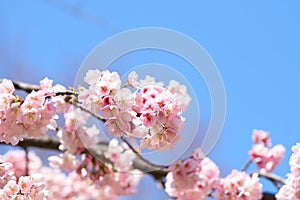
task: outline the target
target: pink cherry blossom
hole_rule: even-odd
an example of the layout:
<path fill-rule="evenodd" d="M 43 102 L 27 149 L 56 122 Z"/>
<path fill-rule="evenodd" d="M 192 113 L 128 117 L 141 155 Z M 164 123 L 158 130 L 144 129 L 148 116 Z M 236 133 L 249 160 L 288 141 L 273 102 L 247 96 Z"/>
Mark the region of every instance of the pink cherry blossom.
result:
<path fill-rule="evenodd" d="M 219 180 L 219 169 L 209 158 L 205 158 L 199 157 L 200 154 L 198 149 L 192 157 L 182 161 L 177 161 L 169 167 L 170 172 L 167 174 L 165 186 L 166 186 L 166 192 L 171 196 L 181 200 L 201 200 L 206 198 L 213 190 L 217 188 Z"/>
<path fill-rule="evenodd" d="M 129 73 L 128 78 L 128 85 L 132 86 L 131 87 L 139 89 L 140 88 L 145 87 L 143 86 L 154 85 L 163 86 L 163 83 L 161 82 L 156 82 L 154 77 L 152 77 L 148 75 L 147 74 L 144 80 L 142 80 L 138 81 L 138 74 L 134 71 L 133 71 Z"/>
<path fill-rule="evenodd" d="M 282 186 L 278 193 L 276 194 L 276 198 L 279 200 L 285 200 L 296 199 L 300 199 L 300 143 L 298 143 L 292 147 L 293 154 L 291 155 L 289 163 L 291 171 L 287 176 L 286 184 Z"/>
<path fill-rule="evenodd" d="M 292 151 L 293 153 L 291 157 L 290 158 L 289 164 L 291 168 L 291 173 L 296 177 L 300 177 L 300 143 L 298 143 L 292 147 Z"/>
<path fill-rule="evenodd" d="M 113 162 L 117 162 L 118 159 L 119 161 L 120 155 L 124 150 L 119 144 L 117 140 L 116 139 L 112 139 L 109 143 L 108 148 L 108 153 L 107 157 Z"/>
<path fill-rule="evenodd" d="M 273 171 L 274 169 L 279 163 L 283 158 L 285 152 L 285 148 L 281 145 L 277 145 L 270 149 L 266 147 L 265 146 L 263 143 L 259 143 L 254 145 L 253 145 L 251 150 L 249 151 L 250 159 L 254 161 L 260 169 L 264 171 L 269 172 Z"/>
<path fill-rule="evenodd" d="M 185 95 L 188 96 L 184 87 L 175 91 L 175 85 L 172 89 L 172 92 L 161 83 L 156 83 L 154 77 L 146 76 L 145 80 L 138 81 L 138 77 L 136 72 L 129 73 L 128 84 L 121 88 L 120 78 L 116 72 L 110 72 L 108 70 L 95 73 L 97 78 L 93 77 L 92 72 L 87 73 L 85 81 L 89 84 L 89 89 L 82 88 L 78 98 L 83 105 L 94 112 L 101 115 L 104 119 L 104 124 L 107 128 L 108 132 L 113 135 L 119 137 L 123 135 L 134 137 L 139 140 L 142 136 L 141 147 L 155 149 L 162 151 L 173 147 L 180 139 L 179 131 L 182 129 L 184 119 L 181 115 L 183 110 L 182 105 L 178 100 L 177 97 L 180 92 Z M 136 91 L 132 91 L 127 88 L 129 86 L 135 87 Z M 95 81 L 87 81 L 90 79 Z"/>
<path fill-rule="evenodd" d="M 79 164 L 79 160 L 77 160 L 75 155 L 64 152 L 66 153 L 60 154 L 57 156 L 50 156 L 48 159 L 50 166 L 54 168 L 62 169 L 66 171 L 69 171 L 76 170 Z"/>
<path fill-rule="evenodd" d="M 10 150 L 3 155 L 3 160 L 12 164 L 11 170 L 13 171 L 16 178 L 18 178 L 25 175 L 26 173 L 26 155 L 25 151 L 21 150 Z M 28 158 L 28 173 L 30 174 L 37 173 L 40 168 L 42 164 L 41 160 L 40 159 L 33 151 L 29 151 L 27 156 Z"/>
<path fill-rule="evenodd" d="M 84 78 L 84 81 L 90 85 L 94 85 L 95 84 L 100 80 L 101 76 L 101 71 L 100 71 L 97 69 L 93 70 L 91 70 L 87 71 L 87 72 Z"/>
<path fill-rule="evenodd" d="M 34 91 L 27 95 L 24 102 L 20 96 L 13 95 L 14 88 L 11 81 L 5 80 L 0 84 L 0 88 L 4 92 L 0 94 L 0 140 L 15 145 L 21 140 L 23 136 L 35 137 L 40 136 L 44 136 L 48 128 L 55 128 L 56 124 L 55 122 L 56 116 L 56 109 L 53 102 L 50 101 L 46 102 L 46 97 L 53 94 L 52 87 L 52 81 L 47 78 L 41 81 L 41 86 L 42 90 Z"/>
<path fill-rule="evenodd" d="M 61 129 L 57 132 L 57 136 L 60 138 L 61 144 L 60 149 L 69 151 L 69 153 L 76 153 L 82 151 L 85 147 L 86 146 L 90 146 L 97 143 L 99 140 L 98 136 L 99 132 L 99 131 L 95 126 L 89 127 L 86 126 L 89 115 L 87 114 L 83 111 L 78 108 L 70 107 L 70 109 L 64 114 L 65 122 L 63 129 Z"/>
<path fill-rule="evenodd" d="M 11 80 L 5 79 L 3 79 L 1 84 L 0 85 L 0 94 L 6 94 L 4 93 L 12 94 L 15 90 L 14 86 Z"/>
<path fill-rule="evenodd" d="M 0 164 L 0 188 L 2 188 L 6 185 L 9 180 L 16 180 L 16 178 L 13 171 L 13 164 L 9 162 L 5 162 L 1 157 Z"/>
<path fill-rule="evenodd" d="M 227 177 L 220 179 L 220 184 L 215 193 L 214 192 L 214 197 L 217 199 L 228 200 L 234 199 L 239 200 L 260 200 L 262 197 L 262 186 L 259 182 L 258 175 L 254 173 L 252 176 L 249 175 L 244 172 L 239 171 L 235 170 L 232 170 L 231 175 L 230 173 Z"/>
<path fill-rule="evenodd" d="M 123 89 L 118 90 L 114 96 L 114 100 L 119 109 L 124 110 L 131 110 L 132 107 L 134 103 L 133 95 L 130 90 L 126 88 L 121 88 Z"/>
<path fill-rule="evenodd" d="M 44 93 L 46 95 L 50 96 L 54 95 L 54 90 L 52 84 L 53 84 L 53 80 L 49 80 L 47 77 L 45 78 L 44 79 L 40 81 L 40 88 Z"/>
<path fill-rule="evenodd" d="M 143 111 L 140 118 L 141 118 L 141 120 L 144 126 L 149 127 L 154 126 L 156 123 L 156 113 L 154 111 L 150 110 L 145 110 L 147 111 Z"/>
<path fill-rule="evenodd" d="M 138 74 L 134 71 L 133 71 L 129 73 L 128 78 L 128 83 L 131 87 L 136 88 L 141 88 L 141 85 L 138 81 Z"/>
<path fill-rule="evenodd" d="M 109 143 L 107 156 L 114 164 L 114 168 L 119 171 L 128 171 L 132 169 L 133 160 L 135 156 L 132 150 L 127 148 L 129 147 L 127 146 L 125 146 L 119 143 L 116 139 L 112 139 Z"/>
<path fill-rule="evenodd" d="M 259 143 L 261 142 L 267 146 L 270 146 L 271 144 L 270 133 L 263 130 L 260 130 L 254 129 L 252 133 L 252 139 L 254 143 Z"/>
<path fill-rule="evenodd" d="M 187 93 L 187 89 L 185 85 L 182 85 L 178 82 L 174 80 L 170 80 L 169 83 L 168 87 L 167 87 L 171 93 L 175 95 L 177 100 L 178 100 L 178 104 L 179 104 L 182 110 L 183 113 L 187 108 L 191 100 L 191 98 Z"/>
<path fill-rule="evenodd" d="M 3 162 L 3 159 L 0 163 L 0 198 L 4 200 L 18 199 L 39 200 L 46 200 L 46 195 L 47 197 L 48 192 L 45 188 L 45 183 L 43 177 L 43 175 L 39 174 L 33 174 L 30 176 L 21 176 L 17 179 L 14 174 L 13 170 L 13 166 L 11 163 L 7 162 Z"/>

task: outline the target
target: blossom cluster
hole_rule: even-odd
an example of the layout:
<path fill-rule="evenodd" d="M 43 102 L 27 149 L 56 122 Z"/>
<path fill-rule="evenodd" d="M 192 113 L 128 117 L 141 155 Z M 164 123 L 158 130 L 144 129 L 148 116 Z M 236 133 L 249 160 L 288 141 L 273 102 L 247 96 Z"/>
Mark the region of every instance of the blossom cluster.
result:
<path fill-rule="evenodd" d="M 252 139 L 255 144 L 254 144 L 249 152 L 250 158 L 253 162 L 254 161 L 259 169 L 265 172 L 270 172 L 274 170 L 274 169 L 279 163 L 283 158 L 285 152 L 285 148 L 280 144 L 274 146 L 274 147 L 271 148 L 267 147 L 271 145 L 271 140 L 269 136 L 269 132 L 268 132 L 261 130 L 253 130 L 252 137 Z"/>
<path fill-rule="evenodd" d="M 42 160 L 32 152 L 18 151 L 10 151 L 0 157 L 0 199 L 34 199 L 38 200 L 53 199 L 60 199 L 64 200 L 75 199 L 85 200 L 90 199 L 112 200 L 124 195 L 129 195 L 136 192 L 137 186 L 143 176 L 142 172 L 134 168 L 136 153 L 141 149 L 135 149 L 127 143 L 118 141 L 129 138 L 138 147 L 163 151 L 172 148 L 180 139 L 179 131 L 183 128 L 184 120 L 182 115 L 185 111 L 191 100 L 186 87 L 172 79 L 166 87 L 162 82 L 156 82 L 153 77 L 146 76 L 144 80 L 139 80 L 136 72 L 130 72 L 127 81 L 123 86 L 120 77 L 116 72 L 93 70 L 89 70 L 84 79 L 88 87 L 79 86 L 78 92 L 73 93 L 60 85 L 52 86 L 53 81 L 46 78 L 40 82 L 40 89 L 29 93 L 24 99 L 15 94 L 15 89 L 13 83 L 5 78 L 0 85 L 0 142 L 9 143 L 15 145 L 25 137 L 33 138 L 45 135 L 48 129 L 56 129 L 60 144 L 59 149 L 62 153 L 48 158 L 50 167 L 42 166 Z M 167 168 L 168 172 L 165 178 L 165 190 L 170 196 L 180 200 L 201 200 L 210 197 L 221 200 L 258 200 L 262 198 L 262 186 L 259 181 L 258 173 L 249 174 L 244 171 L 234 170 L 224 178 L 220 177 L 220 170 L 214 162 L 202 154 L 201 150 L 196 149 L 192 155 L 186 159 L 176 161 Z M 277 166 L 284 156 L 285 148 L 281 145 L 272 146 L 269 132 L 261 130 L 254 130 L 252 134 L 253 145 L 249 151 L 250 161 L 255 163 L 261 172 L 270 173 Z M 276 196 L 278 200 L 300 199 L 300 143 L 292 148 L 293 153 L 289 162 L 291 171 L 287 176 L 286 184 L 282 186 Z M 88 151 L 89 147 L 99 144 L 99 131 L 95 125 L 90 125 L 89 120 L 92 115 L 103 121 L 109 133 L 116 138 L 109 141 L 106 147 L 98 149 L 96 155 Z M 63 113 L 64 125 L 58 128 L 56 122 L 58 118 L 57 113 Z"/>
<path fill-rule="evenodd" d="M 184 118 L 180 115 L 184 112 L 190 101 L 190 97 L 187 93 L 186 87 L 173 80 L 165 88 L 162 83 L 157 83 L 153 77 L 147 76 L 145 80 L 138 81 L 138 75 L 134 72 L 130 73 L 128 77 L 128 81 L 122 88 L 120 76 L 115 72 L 109 72 L 108 70 L 101 72 L 97 69 L 88 71 L 84 80 L 90 86 L 81 90 L 78 99 L 83 105 L 96 113 L 101 113 L 108 131 L 111 134 L 119 137 L 123 135 L 140 139 L 141 148 L 155 149 L 161 151 L 171 148 L 179 141 L 180 137 L 179 132 L 183 126 Z"/>
<path fill-rule="evenodd" d="M 0 85 L 0 141 L 1 141 L 15 145 L 21 140 L 23 139 L 23 136 L 33 137 L 44 136 L 48 128 L 55 128 L 56 126 L 55 120 L 56 116 L 56 112 L 53 101 L 47 101 L 46 98 L 47 96 L 52 94 L 54 92 L 51 90 L 52 82 L 46 78 L 40 82 L 41 90 L 36 91 L 32 91 L 24 100 L 19 96 L 14 94 L 15 89 L 13 84 L 10 80 L 4 79 Z"/>
<path fill-rule="evenodd" d="M 168 167 L 170 171 L 166 177 L 166 191 L 170 196 L 175 197 L 179 200 L 190 200 L 205 199 L 215 188 L 216 190 L 219 180 L 219 170 L 215 163 L 208 158 L 204 158 L 198 148 L 194 153 L 192 157 L 182 161 L 177 161 Z"/>
<path fill-rule="evenodd" d="M 132 194 L 136 191 L 136 187 L 143 175 L 140 171 L 133 168 L 133 160 L 135 156 L 132 150 L 124 143 L 119 143 L 115 138 L 109 142 L 107 151 L 103 153 L 109 161 L 105 163 L 96 159 L 92 155 L 87 153 L 81 155 L 81 159 L 77 159 L 74 155 L 66 152 L 57 156 L 53 156 L 49 157 L 50 165 L 54 168 L 71 172 L 68 178 L 79 183 L 81 182 L 89 188 L 92 188 L 97 191 L 97 195 L 93 194 L 87 195 L 89 193 L 78 190 L 73 191 L 69 189 L 68 193 L 63 193 L 65 197 L 60 196 L 61 199 L 72 196 L 80 195 L 86 198 L 103 199 L 114 199 L 119 196 Z M 86 188 L 82 187 L 81 190 L 86 190 Z M 73 173 L 75 170 L 76 174 Z"/>
<path fill-rule="evenodd" d="M 99 141 L 98 135 L 100 132 L 95 125 L 89 127 L 87 126 L 89 115 L 85 112 L 78 108 L 76 108 L 71 104 L 66 110 L 65 108 L 64 116 L 65 122 L 62 128 L 58 130 L 57 135 L 60 140 L 61 144 L 59 148 L 62 150 L 66 150 L 70 153 L 78 153 L 82 151 L 87 147 L 91 146 L 95 144 Z"/>
<path fill-rule="evenodd" d="M 32 200 L 46 200 L 48 192 L 46 188 L 44 177 L 42 174 L 33 174 L 29 176 L 24 176 L 16 177 L 14 171 L 13 172 L 14 167 L 12 163 L 4 161 L 4 159 L 0 157 L 0 199 L 5 200 Z"/>
<path fill-rule="evenodd" d="M 262 186 L 259 182 L 257 174 L 250 175 L 241 171 L 233 170 L 226 178 L 220 178 L 219 174 L 220 174 L 219 170 L 216 164 L 207 157 L 202 157 L 199 149 L 196 149 L 192 157 L 182 161 L 177 161 L 169 167 L 170 171 L 166 177 L 166 191 L 170 196 L 175 197 L 179 200 L 201 200 L 207 198 L 208 196 L 212 196 L 217 199 L 224 200 L 229 200 L 233 199 L 240 200 L 259 200 L 262 196 Z"/>
<path fill-rule="evenodd" d="M 91 154 L 81 154 L 79 157 L 69 153 L 67 151 L 57 156 L 51 156 L 48 158 L 50 167 L 42 166 L 41 161 L 33 152 L 29 152 L 27 161 L 24 151 L 16 150 L 7 152 L 3 157 L 3 161 L 0 162 L 0 195 L 1 199 L 13 199 L 14 195 L 20 195 L 15 199 L 23 199 L 19 196 L 22 195 L 27 195 L 25 199 L 43 199 L 36 195 L 45 194 L 45 199 L 47 193 L 47 199 L 58 199 L 62 200 L 77 199 L 99 199 L 111 200 L 115 199 L 119 196 L 128 195 L 132 194 L 136 192 L 136 188 L 140 180 L 143 176 L 142 172 L 133 168 L 133 160 L 135 155 L 129 147 L 124 143 L 120 143 L 115 139 L 110 141 L 107 151 L 104 153 L 108 162 L 104 163 L 96 159 Z M 43 175 L 44 179 L 37 179 L 42 176 L 36 175 L 36 171 Z M 26 165 L 28 165 L 28 174 L 31 176 L 24 176 L 26 173 Z M 25 191 L 22 187 L 28 188 L 31 187 L 30 191 Z M 40 185 L 41 181 L 43 181 L 43 185 Z M 34 182 L 32 185 L 30 181 Z M 24 182 L 28 183 L 26 186 Z"/>
<path fill-rule="evenodd" d="M 100 114 L 109 133 L 119 137 L 123 135 L 137 139 L 140 144 L 141 148 L 155 149 L 161 151 L 171 148 L 181 139 L 179 132 L 183 128 L 184 119 L 181 115 L 186 109 L 191 99 L 187 93 L 186 87 L 173 80 L 170 81 L 168 86 L 164 87 L 163 83 L 157 83 L 153 77 L 147 76 L 145 80 L 138 80 L 138 75 L 134 72 L 130 73 L 126 84 L 122 87 L 120 76 L 116 72 L 93 70 L 89 70 L 84 79 L 89 86 L 88 88 L 81 87 L 78 97 L 76 101 L 91 112 L 95 114 Z M 58 135 L 62 143 L 61 150 L 68 150 L 70 153 L 82 150 L 85 146 L 89 146 L 96 143 L 99 131 L 94 127 L 87 127 L 86 124 L 90 115 L 71 104 L 65 100 L 66 95 L 56 95 L 57 92 L 62 93 L 67 90 L 61 85 L 52 86 L 52 80 L 45 78 L 40 83 L 40 90 L 34 91 L 27 95 L 25 100 L 14 94 L 15 90 L 13 83 L 5 78 L 0 85 L 0 140 L 15 145 L 25 136 L 30 137 L 44 136 L 49 128 L 53 129 L 57 127 L 56 122 L 58 112 L 64 112 L 65 124 L 63 128 L 59 130 Z"/>
<path fill-rule="evenodd" d="M 300 199 L 300 143 L 297 143 L 296 145 L 292 147 L 293 154 L 291 155 L 289 163 L 291 171 L 287 176 L 286 184 L 282 186 L 277 195 L 276 194 L 276 199 L 281 200 Z"/>
<path fill-rule="evenodd" d="M 262 185 L 259 181 L 258 174 L 254 173 L 250 175 L 243 171 L 233 170 L 229 175 L 224 178 L 219 177 L 220 173 L 218 167 L 208 158 L 203 156 L 200 150 L 196 149 L 192 157 L 186 159 L 181 161 L 177 161 L 168 167 L 170 171 L 166 177 L 166 191 L 170 196 L 175 197 L 179 200 L 200 200 L 204 199 L 208 196 L 212 196 L 216 199 L 225 200 L 229 200 L 233 199 L 240 200 L 258 200 L 262 198 Z M 281 145 L 277 145 L 272 148 L 267 147 L 272 144 L 268 132 L 261 130 L 254 130 L 252 134 L 252 140 L 255 143 L 249 152 L 251 160 L 256 163 L 260 170 L 264 172 L 269 172 L 275 168 L 282 158 L 285 151 L 284 147 Z M 296 191 L 299 191 L 300 163 L 300 145 L 293 147 L 294 154 L 291 158 L 290 163 L 292 171 L 288 179 L 288 184 L 284 186 L 278 196 L 289 195 L 287 198 L 280 198 L 285 200 L 290 199 L 296 199 L 300 196 L 290 196 L 290 190 L 294 191 L 293 195 L 296 195 Z"/>
<path fill-rule="evenodd" d="M 215 199 L 228 200 L 234 199 L 239 200 L 258 200 L 262 198 L 262 184 L 259 183 L 258 175 L 255 173 L 251 176 L 248 174 L 242 171 L 232 170 L 231 174 L 220 180 L 219 186 L 214 194 Z"/>

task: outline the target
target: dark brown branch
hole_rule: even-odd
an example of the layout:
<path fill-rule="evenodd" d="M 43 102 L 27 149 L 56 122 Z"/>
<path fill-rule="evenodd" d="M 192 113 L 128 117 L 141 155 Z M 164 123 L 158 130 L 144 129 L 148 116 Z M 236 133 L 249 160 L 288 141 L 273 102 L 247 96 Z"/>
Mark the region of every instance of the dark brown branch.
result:
<path fill-rule="evenodd" d="M 29 174 L 29 159 L 28 155 L 29 157 L 28 152 L 28 148 L 27 147 L 23 147 L 23 149 L 25 152 L 25 161 L 26 159 L 25 166 L 25 175 L 28 176 Z"/>
<path fill-rule="evenodd" d="M 24 138 L 22 142 L 21 140 L 18 144 L 18 146 L 21 146 L 23 148 L 32 147 L 36 147 L 46 149 L 58 150 L 59 152 L 59 147 L 60 143 L 58 139 L 59 138 L 47 136 L 43 136 L 45 137 L 33 138 Z"/>
<path fill-rule="evenodd" d="M 276 194 L 267 193 L 269 192 L 265 192 L 264 191 L 262 200 L 276 200 L 275 195 Z"/>

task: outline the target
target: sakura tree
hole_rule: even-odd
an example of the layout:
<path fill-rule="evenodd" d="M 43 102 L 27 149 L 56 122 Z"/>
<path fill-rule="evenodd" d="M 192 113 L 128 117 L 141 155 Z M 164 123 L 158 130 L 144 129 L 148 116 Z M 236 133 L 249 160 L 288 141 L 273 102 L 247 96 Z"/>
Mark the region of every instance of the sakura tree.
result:
<path fill-rule="evenodd" d="M 163 186 L 167 194 L 172 198 L 180 200 L 197 200 L 209 198 L 225 200 L 239 199 L 244 200 L 273 199 L 300 199 L 300 143 L 292 147 L 293 153 L 290 159 L 291 172 L 284 179 L 272 173 L 275 167 L 279 164 L 285 153 L 285 148 L 280 144 L 273 146 L 271 140 L 269 132 L 261 130 L 254 130 L 252 134 L 253 145 L 249 151 L 249 160 L 241 170 L 234 170 L 225 177 L 220 177 L 220 171 L 218 165 L 203 154 L 200 148 L 195 149 L 193 154 L 184 159 L 176 161 L 168 166 L 158 165 L 144 159 L 142 153 L 145 149 L 162 152 L 172 148 L 179 142 L 182 136 L 180 132 L 184 125 L 185 120 L 183 116 L 191 100 L 186 87 L 175 80 L 171 80 L 167 85 L 157 81 L 152 77 L 148 76 L 143 80 L 139 79 L 137 73 L 133 71 L 129 74 L 127 82 L 122 82 L 118 72 L 102 71 L 96 69 L 87 71 L 84 80 L 89 87 L 80 86 L 68 89 L 60 84 L 53 85 L 53 81 L 46 78 L 40 81 L 40 85 L 34 85 L 2 79 L 0 85 L 0 140 L 2 145 L 20 146 L 24 150 L 12 150 L 0 156 L 0 197 L 5 200 L 16 199 L 116 199 L 121 196 L 134 194 L 137 190 L 137 186 L 145 174 L 151 175 L 157 182 Z M 32 151 L 28 151 L 28 147 L 35 147 L 56 150 L 57 155 L 48 157 L 49 164 L 44 162 Z M 98 120 L 104 125 L 111 137 L 110 141 L 103 141 L 99 139 L 100 130 L 93 124 L 89 123 L 91 118 Z M 278 190 L 277 194 L 263 193 L 259 177 L 263 177 L 274 183 Z M 256 163 L 257 171 L 247 172 L 248 165 L 252 162 Z M 18 90 L 24 91 L 28 94 L 23 97 L 16 94 Z M 59 117 L 64 119 L 63 125 L 58 122 Z"/>

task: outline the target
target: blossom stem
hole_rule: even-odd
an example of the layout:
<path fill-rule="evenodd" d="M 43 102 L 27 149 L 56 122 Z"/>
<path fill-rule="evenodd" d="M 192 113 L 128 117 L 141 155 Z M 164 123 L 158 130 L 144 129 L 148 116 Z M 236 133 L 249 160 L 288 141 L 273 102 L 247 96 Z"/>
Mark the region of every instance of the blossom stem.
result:
<path fill-rule="evenodd" d="M 252 161 L 253 160 L 249 159 L 242 168 L 241 171 L 246 171 L 252 162 Z"/>
<path fill-rule="evenodd" d="M 258 171 L 250 173 L 251 176 L 252 174 L 256 173 L 261 177 L 263 177 L 271 181 L 275 184 L 278 189 L 280 188 L 278 184 L 278 183 L 283 184 L 285 184 L 285 179 L 275 174 L 271 173 L 264 172 L 260 171 Z"/>

